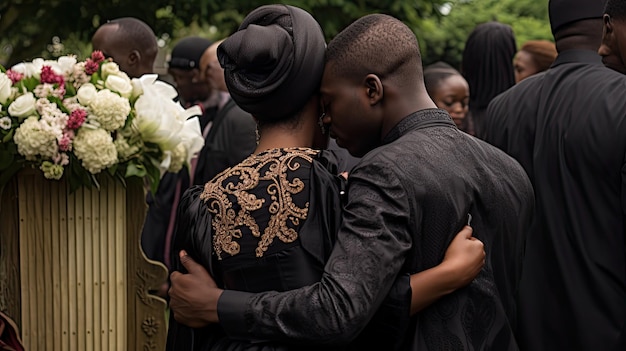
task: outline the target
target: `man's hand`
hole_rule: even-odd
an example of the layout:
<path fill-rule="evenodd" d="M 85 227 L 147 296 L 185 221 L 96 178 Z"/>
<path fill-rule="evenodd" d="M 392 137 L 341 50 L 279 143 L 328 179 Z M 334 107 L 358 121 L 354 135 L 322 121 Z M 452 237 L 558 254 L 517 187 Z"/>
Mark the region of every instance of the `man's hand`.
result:
<path fill-rule="evenodd" d="M 206 326 L 210 323 L 218 322 L 217 309 L 217 302 L 223 290 L 219 289 L 214 281 L 204 267 L 194 261 L 185 251 L 181 251 L 180 254 L 181 263 L 189 273 L 185 274 L 178 272 L 174 272 L 170 275 L 171 285 L 169 290 L 170 302 L 170 307 L 176 321 L 193 328 L 197 328 Z"/>

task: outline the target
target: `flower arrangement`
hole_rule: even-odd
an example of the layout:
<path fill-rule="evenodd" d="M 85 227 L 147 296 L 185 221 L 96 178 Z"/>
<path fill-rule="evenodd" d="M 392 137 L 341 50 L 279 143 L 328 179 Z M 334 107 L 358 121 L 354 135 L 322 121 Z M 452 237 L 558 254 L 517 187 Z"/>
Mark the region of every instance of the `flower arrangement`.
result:
<path fill-rule="evenodd" d="M 8 70 L 0 65 L 0 190 L 22 167 L 33 166 L 41 170 L 46 178 L 59 180 L 64 176 L 69 177 L 71 191 L 83 186 L 98 186 L 98 175 L 105 172 L 122 180 L 134 176 L 146 178 L 152 191 L 156 191 L 160 179 L 164 172 L 179 172 L 199 152 L 204 143 L 198 118 L 192 116 L 201 114 L 199 108 L 184 109 L 175 99 L 177 92 L 172 86 L 158 80 L 155 74 L 131 79 L 113 62 L 104 58 L 102 52 L 94 51 L 88 59 L 78 62 L 74 56 L 64 56 L 56 60 L 37 59 L 15 65 Z"/>

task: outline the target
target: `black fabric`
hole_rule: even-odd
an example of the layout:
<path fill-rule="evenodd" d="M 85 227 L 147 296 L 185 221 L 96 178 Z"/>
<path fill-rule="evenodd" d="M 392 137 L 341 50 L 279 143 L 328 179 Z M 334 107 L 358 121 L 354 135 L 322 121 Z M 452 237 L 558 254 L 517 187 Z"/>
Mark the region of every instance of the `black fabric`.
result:
<path fill-rule="evenodd" d="M 386 144 L 368 153 L 351 172 L 348 184 L 348 199 L 337 240 L 320 282 L 314 285 L 282 293 L 245 294 L 225 291 L 217 304 L 221 324 L 229 335 L 240 338 L 298 339 L 317 343 L 338 344 L 351 342 L 363 330 L 392 288 L 399 273 L 414 273 L 433 267 L 440 263 L 451 240 L 466 222 L 468 212 L 473 218 L 474 234 L 485 243 L 487 254 L 485 268 L 468 287 L 457 290 L 410 319 L 412 324 L 403 340 L 402 350 L 517 350 L 509 320 L 515 320 L 516 311 L 513 298 L 517 291 L 525 240 L 533 209 L 533 191 L 524 170 L 517 162 L 496 148 L 458 130 L 449 115 L 444 110 L 432 109 L 417 112 L 401 121 L 385 139 Z M 392 343 L 380 341 L 367 349 L 387 351 Z"/>
<path fill-rule="evenodd" d="M 155 194 L 148 192 L 146 196 L 146 201 L 148 208 L 142 229 L 141 242 L 142 248 L 147 257 L 150 259 L 165 263 L 164 254 L 167 231 L 171 215 L 172 207 L 175 201 L 177 183 L 181 180 L 181 193 L 189 187 L 189 170 L 185 167 L 176 173 L 166 172 L 161 179 L 157 190 Z M 206 125 L 207 122 L 214 119 L 217 109 L 209 109 L 204 111 L 203 115 L 199 117 L 202 125 Z M 196 169 L 201 168 L 203 163 L 200 158 Z M 208 140 L 205 137 L 205 148 Z"/>
<path fill-rule="evenodd" d="M 252 153 L 256 147 L 256 124 L 251 115 L 240 108 L 231 99 L 218 111 L 212 119 L 213 123 L 210 130 L 205 139 L 205 144 L 198 156 L 193 185 L 202 185 L 209 181 L 216 175 L 226 169 L 235 165 L 244 159 Z"/>
<path fill-rule="evenodd" d="M 580 20 L 596 18 L 601 18 L 604 12 L 604 7 L 607 0 L 549 0 L 549 15 L 552 33 L 556 33 L 560 28 L 567 24 Z"/>
<path fill-rule="evenodd" d="M 168 68 L 176 68 L 189 70 L 195 68 L 199 69 L 200 59 L 205 50 L 213 43 L 206 38 L 196 37 L 186 37 L 177 42 L 177 43 L 172 50 L 170 59 L 168 63 Z"/>
<path fill-rule="evenodd" d="M 485 140 L 502 149 L 521 162 L 533 183 L 537 200 L 535 219 L 528 240 L 519 295 L 519 330 L 518 339 L 523 350 L 626 350 L 626 137 L 626 76 L 602 66 L 601 57 L 594 51 L 569 50 L 559 54 L 551 69 L 536 76 L 530 77 L 496 98 L 489 106 Z"/>
<path fill-rule="evenodd" d="M 338 146 L 335 139 L 331 138 L 330 137 L 329 142 L 327 149 L 330 152 L 334 154 L 338 161 L 338 168 L 339 172 L 350 172 L 353 167 L 359 162 L 360 158 L 350 155 L 347 150 Z"/>
<path fill-rule="evenodd" d="M 258 8 L 250 13 L 244 20 L 237 31 L 224 41 L 218 48 L 218 58 L 224 70 L 226 84 L 232 97 L 241 108 L 263 121 L 279 120 L 292 115 L 302 109 L 305 104 L 319 87 L 324 65 L 325 42 L 321 27 L 309 13 L 296 7 L 285 5 L 266 5 Z"/>
<path fill-rule="evenodd" d="M 309 167 L 301 167 L 294 171 L 299 173 L 310 187 L 305 197 L 309 200 L 309 215 L 298 230 L 298 245 L 287 247 L 283 250 L 259 259 L 255 259 L 253 264 L 244 263 L 237 268 L 224 273 L 224 261 L 217 261 L 213 250 L 211 219 L 206 203 L 199 198 L 204 189 L 199 186 L 192 187 L 183 195 L 178 211 L 179 219 L 173 245 L 172 255 L 173 269 L 184 271 L 175 252 L 185 249 L 196 261 L 200 263 L 212 274 L 219 286 L 251 291 L 273 290 L 278 291 L 292 289 L 318 281 L 323 273 L 324 264 L 330 254 L 341 219 L 342 203 L 340 192 L 344 187 L 345 180 L 337 175 L 336 161 L 331 153 L 320 152 Z M 218 325 L 195 330 L 179 324 L 171 317 L 167 349 L 172 351 L 201 350 L 318 350 L 319 346 L 293 345 L 258 340 L 252 341 L 233 340 L 227 337 Z M 236 268 L 239 262 L 248 262 L 244 257 L 235 255 L 227 259 L 238 261 L 228 265 Z M 242 240 L 259 240 L 248 236 Z M 239 253 L 254 256 L 254 252 Z M 281 245 L 276 238 L 276 247 Z"/>
<path fill-rule="evenodd" d="M 221 109 L 213 108 L 205 110 L 205 112 L 200 118 L 202 129 L 212 120 L 213 124 L 205 139 L 205 144 L 199 153 L 194 174 L 194 180 L 192 185 L 202 185 L 224 170 L 238 163 L 252 153 L 256 146 L 256 124 L 251 116 L 236 106 L 230 99 Z M 148 209 L 142 232 L 142 247 L 148 258 L 161 262 L 165 262 L 163 257 L 165 241 L 176 190 L 176 183 L 181 180 L 181 195 L 190 185 L 189 171 L 184 167 L 179 173 L 165 173 L 154 196 L 148 192 L 146 199 Z"/>
<path fill-rule="evenodd" d="M 172 248 L 170 258 L 172 271 L 186 272 L 180 261 L 178 254 L 182 249 L 186 250 L 189 256 L 205 267 L 208 271 L 212 273 L 211 256 L 211 217 L 203 203 L 199 198 L 203 188 L 202 186 L 193 186 L 185 192 L 181 198 L 178 209 L 176 229 L 172 241 Z M 211 345 L 225 335 L 218 324 L 196 329 L 188 327 L 177 322 L 174 318 L 174 314 L 170 313 L 166 346 L 166 350 L 173 351 L 210 350 Z M 215 280 L 219 283 L 219 277 Z"/>

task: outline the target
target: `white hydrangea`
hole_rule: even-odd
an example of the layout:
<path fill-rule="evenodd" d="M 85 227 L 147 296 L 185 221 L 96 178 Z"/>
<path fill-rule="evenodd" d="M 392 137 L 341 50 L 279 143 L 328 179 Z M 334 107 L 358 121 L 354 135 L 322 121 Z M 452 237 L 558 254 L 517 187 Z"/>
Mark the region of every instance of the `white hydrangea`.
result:
<path fill-rule="evenodd" d="M 113 131 L 120 128 L 125 124 L 127 117 L 131 110 L 130 103 L 128 99 L 120 96 L 107 89 L 103 89 L 98 92 L 95 97 L 90 103 L 91 110 L 93 114 L 92 118 L 103 128 L 108 131 Z"/>
<path fill-rule="evenodd" d="M 29 117 L 15 130 L 14 141 L 16 143 L 19 153 L 24 156 L 27 160 L 35 160 L 38 155 L 42 156 L 44 158 L 52 158 L 57 152 L 57 136 L 55 133 L 54 129 L 45 123 L 41 123 L 36 117 Z"/>
<path fill-rule="evenodd" d="M 93 174 L 99 173 L 103 170 L 117 163 L 118 159 L 117 151 L 111 135 L 106 131 L 102 129 L 83 128 L 79 129 L 78 133 L 73 142 L 73 149 L 76 157 L 82 161 L 83 167 Z"/>

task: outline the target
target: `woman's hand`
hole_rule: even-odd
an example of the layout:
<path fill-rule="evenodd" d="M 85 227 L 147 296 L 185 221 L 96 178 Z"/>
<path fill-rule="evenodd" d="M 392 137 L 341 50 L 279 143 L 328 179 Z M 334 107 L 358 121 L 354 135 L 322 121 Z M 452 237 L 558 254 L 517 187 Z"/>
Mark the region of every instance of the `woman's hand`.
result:
<path fill-rule="evenodd" d="M 441 265 L 445 267 L 456 278 L 451 281 L 456 284 L 452 287 L 456 289 L 467 285 L 476 277 L 485 264 L 485 260 L 486 254 L 484 248 L 484 244 L 478 239 L 472 236 L 474 230 L 469 226 L 465 226 L 455 237 L 450 244 L 445 254 L 444 259 Z"/>
<path fill-rule="evenodd" d="M 411 275 L 411 287 L 412 291 L 411 310 L 411 314 L 417 313 L 437 300 L 441 297 L 469 284 L 478 274 L 484 265 L 486 256 L 483 243 L 472 236 L 473 231 L 471 227 L 465 226 L 454 238 L 450 244 L 445 254 L 444 259 L 439 265 L 421 272 Z"/>

